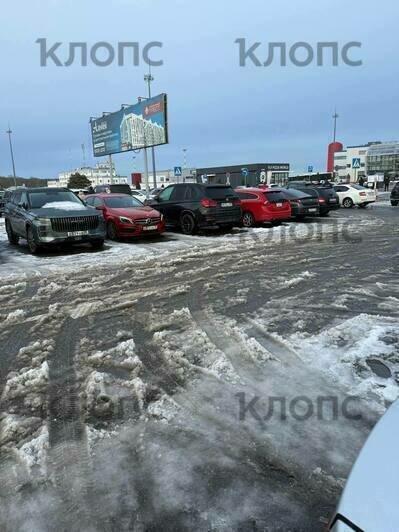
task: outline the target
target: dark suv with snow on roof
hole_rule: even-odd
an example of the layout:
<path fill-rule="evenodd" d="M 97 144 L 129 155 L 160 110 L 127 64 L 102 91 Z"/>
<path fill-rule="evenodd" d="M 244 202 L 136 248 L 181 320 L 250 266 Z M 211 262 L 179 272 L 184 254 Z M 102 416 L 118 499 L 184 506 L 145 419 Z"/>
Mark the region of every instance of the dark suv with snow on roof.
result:
<path fill-rule="evenodd" d="M 41 188 L 23 189 L 19 188 L 13 191 L 5 206 L 5 225 L 10 244 L 17 244 L 20 238 L 26 239 L 31 253 L 35 254 L 47 246 L 65 243 L 90 243 L 94 249 L 102 248 L 105 237 L 105 224 L 102 214 L 85 205 L 72 191 L 64 188 Z"/>

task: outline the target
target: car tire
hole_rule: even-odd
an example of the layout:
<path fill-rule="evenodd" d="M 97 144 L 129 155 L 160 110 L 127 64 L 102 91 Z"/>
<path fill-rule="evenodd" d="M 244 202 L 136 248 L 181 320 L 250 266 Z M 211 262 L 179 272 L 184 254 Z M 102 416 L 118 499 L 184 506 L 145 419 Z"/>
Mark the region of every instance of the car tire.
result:
<path fill-rule="evenodd" d="M 242 225 L 247 228 L 253 227 L 255 224 L 255 219 L 252 213 L 248 211 L 247 211 L 242 214 Z"/>
<path fill-rule="evenodd" d="M 6 228 L 7 235 L 8 239 L 10 245 L 17 245 L 19 241 L 19 236 L 14 233 L 11 226 L 10 222 L 7 220 L 5 224 Z"/>
<path fill-rule="evenodd" d="M 295 217 L 295 221 L 304 221 L 306 219 L 306 215 L 296 215 Z"/>
<path fill-rule="evenodd" d="M 188 213 L 183 213 L 180 219 L 180 226 L 182 233 L 188 235 L 192 235 L 195 233 L 196 229 L 196 223 L 194 218 L 192 214 Z"/>
<path fill-rule="evenodd" d="M 41 248 L 36 242 L 34 236 L 32 227 L 29 226 L 27 229 L 27 236 L 26 236 L 29 249 L 31 254 L 34 255 L 38 254 L 40 252 Z"/>
<path fill-rule="evenodd" d="M 103 248 L 104 244 L 104 240 L 98 240 L 90 242 L 91 247 L 95 250 L 99 250 Z"/>
<path fill-rule="evenodd" d="M 398 206 L 399 202 L 399 200 L 391 200 L 391 206 Z"/>
<path fill-rule="evenodd" d="M 107 224 L 107 237 L 111 240 L 117 241 L 119 238 L 117 230 L 116 225 L 113 221 L 109 221 Z"/>
<path fill-rule="evenodd" d="M 342 206 L 347 209 L 352 208 L 354 205 L 354 203 L 352 199 L 350 198 L 344 198 L 344 200 L 342 202 Z"/>

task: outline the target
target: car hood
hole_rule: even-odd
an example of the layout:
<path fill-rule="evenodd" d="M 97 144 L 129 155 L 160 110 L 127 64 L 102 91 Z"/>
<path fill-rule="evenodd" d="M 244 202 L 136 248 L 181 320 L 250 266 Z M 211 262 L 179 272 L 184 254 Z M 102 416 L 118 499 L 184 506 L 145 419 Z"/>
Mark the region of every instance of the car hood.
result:
<path fill-rule="evenodd" d="M 78 209 L 74 210 L 65 210 L 58 208 L 45 208 L 31 209 L 29 212 L 37 217 L 44 218 L 63 218 L 87 216 L 98 216 L 99 212 L 94 210 L 91 208 L 82 206 L 83 208 L 79 207 Z"/>
<path fill-rule="evenodd" d="M 152 208 L 148 206 L 144 206 L 142 207 L 115 208 L 108 208 L 108 213 L 118 216 L 123 216 L 128 217 L 132 219 L 147 217 L 159 217 L 160 213 Z"/>

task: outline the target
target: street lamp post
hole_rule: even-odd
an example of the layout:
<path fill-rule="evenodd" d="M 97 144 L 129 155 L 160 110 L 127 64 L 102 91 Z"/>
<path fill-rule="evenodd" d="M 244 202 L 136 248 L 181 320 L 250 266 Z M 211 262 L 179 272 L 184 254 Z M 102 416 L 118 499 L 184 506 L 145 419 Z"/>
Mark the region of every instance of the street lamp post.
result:
<path fill-rule="evenodd" d="M 156 171 L 155 150 L 154 146 L 151 147 L 152 162 L 153 178 L 154 188 L 157 188 Z M 154 81 L 154 77 L 151 74 L 151 70 L 150 68 L 148 75 L 147 73 L 144 77 L 144 81 L 148 84 L 148 98 L 151 98 L 151 82 Z"/>
<path fill-rule="evenodd" d="M 183 180 L 185 183 L 185 177 L 184 170 L 186 170 L 186 176 L 187 174 L 187 148 L 184 148 L 182 149 L 183 153 Z"/>
<path fill-rule="evenodd" d="M 8 131 L 7 129 L 6 134 L 8 134 L 9 140 L 10 151 L 12 163 L 13 173 L 14 180 L 14 184 L 15 188 L 17 186 L 16 175 L 15 164 L 13 150 L 12 141 L 11 137 L 12 131 L 9 126 Z"/>

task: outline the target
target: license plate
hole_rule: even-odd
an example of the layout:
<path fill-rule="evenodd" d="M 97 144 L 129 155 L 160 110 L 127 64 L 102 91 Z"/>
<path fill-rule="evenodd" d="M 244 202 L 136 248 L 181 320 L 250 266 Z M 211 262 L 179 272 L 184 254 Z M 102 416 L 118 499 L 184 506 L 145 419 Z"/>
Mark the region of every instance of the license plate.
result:
<path fill-rule="evenodd" d="M 158 229 L 157 228 L 157 226 L 155 225 L 151 225 L 153 226 L 145 226 L 144 225 L 143 230 L 147 231 L 154 230 Z"/>
<path fill-rule="evenodd" d="M 221 207 L 232 207 L 232 203 L 230 202 L 224 202 L 226 203 L 221 203 Z"/>
<path fill-rule="evenodd" d="M 281 203 L 276 203 L 276 207 L 279 208 L 280 208 L 284 205 Z"/>
<path fill-rule="evenodd" d="M 308 209 L 308 212 L 317 212 L 317 209 L 315 208 L 312 208 Z"/>
<path fill-rule="evenodd" d="M 74 237 L 85 236 L 89 234 L 89 231 L 76 231 L 72 232 L 68 232 L 67 235 L 69 237 Z"/>
<path fill-rule="evenodd" d="M 338 201 L 335 199 L 330 199 L 330 203 L 335 203 Z"/>

